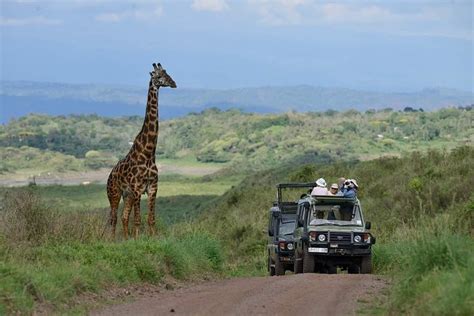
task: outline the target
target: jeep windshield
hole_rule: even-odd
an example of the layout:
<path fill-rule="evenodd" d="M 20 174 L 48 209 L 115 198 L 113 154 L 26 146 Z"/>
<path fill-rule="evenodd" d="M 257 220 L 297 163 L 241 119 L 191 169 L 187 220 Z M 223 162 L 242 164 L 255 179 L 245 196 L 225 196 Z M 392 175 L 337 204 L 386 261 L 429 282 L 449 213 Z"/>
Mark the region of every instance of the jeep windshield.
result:
<path fill-rule="evenodd" d="M 315 226 L 324 226 L 328 225 L 343 226 L 362 226 L 362 221 L 360 211 L 358 205 L 315 205 L 313 209 L 310 213 L 310 225 Z"/>
<path fill-rule="evenodd" d="M 294 220 L 290 220 L 292 221 L 284 221 L 280 222 L 279 231 L 279 235 L 288 235 L 293 234 L 295 227 L 296 221 Z"/>

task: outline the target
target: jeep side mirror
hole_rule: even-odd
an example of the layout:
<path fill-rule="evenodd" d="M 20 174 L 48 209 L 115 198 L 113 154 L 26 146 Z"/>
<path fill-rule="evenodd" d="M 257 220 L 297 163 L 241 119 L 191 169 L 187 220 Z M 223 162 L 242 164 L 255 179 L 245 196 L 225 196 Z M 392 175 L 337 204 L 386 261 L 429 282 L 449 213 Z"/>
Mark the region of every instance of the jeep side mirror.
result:
<path fill-rule="evenodd" d="M 371 222 L 369 221 L 365 223 L 365 228 L 369 230 L 371 229 Z"/>
<path fill-rule="evenodd" d="M 375 244 L 376 242 L 376 237 L 372 237 L 372 244 Z"/>
<path fill-rule="evenodd" d="M 274 236 L 273 230 L 272 229 L 268 229 L 268 235 L 272 237 Z"/>
<path fill-rule="evenodd" d="M 299 219 L 298 222 L 298 227 L 303 227 L 304 225 L 304 224 L 303 220 Z"/>

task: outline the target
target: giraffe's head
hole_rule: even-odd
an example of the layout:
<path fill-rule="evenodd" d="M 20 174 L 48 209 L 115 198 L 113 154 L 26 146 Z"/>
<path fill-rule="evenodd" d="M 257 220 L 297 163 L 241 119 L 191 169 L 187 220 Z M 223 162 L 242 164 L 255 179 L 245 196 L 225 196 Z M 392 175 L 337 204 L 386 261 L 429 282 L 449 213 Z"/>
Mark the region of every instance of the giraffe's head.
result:
<path fill-rule="evenodd" d="M 152 84 L 156 89 L 160 87 L 168 87 L 175 88 L 177 87 L 175 81 L 170 77 L 172 76 L 168 75 L 165 69 L 163 69 L 160 63 L 157 64 L 153 63 L 154 71 L 150 72 Z"/>

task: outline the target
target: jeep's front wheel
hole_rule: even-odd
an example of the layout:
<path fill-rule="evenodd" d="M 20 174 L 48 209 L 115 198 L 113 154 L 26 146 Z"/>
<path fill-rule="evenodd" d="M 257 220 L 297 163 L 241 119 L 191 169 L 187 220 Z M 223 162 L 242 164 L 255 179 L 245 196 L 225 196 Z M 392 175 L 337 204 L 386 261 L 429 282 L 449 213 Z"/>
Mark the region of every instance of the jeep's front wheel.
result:
<path fill-rule="evenodd" d="M 368 274 L 372 273 L 372 262 L 371 255 L 363 257 L 362 256 L 360 267 L 360 273 L 363 274 Z"/>
<path fill-rule="evenodd" d="M 285 275 L 285 271 L 284 264 L 277 258 L 275 262 L 275 275 L 279 276 L 284 275 Z"/>
<path fill-rule="evenodd" d="M 314 255 L 310 254 L 307 247 L 304 248 L 303 267 L 303 273 L 314 273 L 315 269 L 315 259 Z"/>

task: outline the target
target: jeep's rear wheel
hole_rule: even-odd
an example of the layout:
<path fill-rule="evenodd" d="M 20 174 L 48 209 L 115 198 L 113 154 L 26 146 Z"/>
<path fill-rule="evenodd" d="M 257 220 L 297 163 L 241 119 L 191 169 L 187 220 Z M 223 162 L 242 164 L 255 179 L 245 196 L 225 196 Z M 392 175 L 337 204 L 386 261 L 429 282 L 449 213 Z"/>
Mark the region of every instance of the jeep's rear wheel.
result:
<path fill-rule="evenodd" d="M 363 257 L 362 256 L 360 267 L 360 273 L 363 274 L 368 274 L 372 273 L 372 262 L 371 255 Z"/>
<path fill-rule="evenodd" d="M 348 273 L 351 274 L 358 274 L 360 273 L 360 269 L 359 265 L 355 264 L 348 266 Z"/>
<path fill-rule="evenodd" d="M 275 262 L 275 275 L 279 276 L 284 275 L 285 275 L 285 270 L 284 265 L 277 257 L 277 260 Z"/>
<path fill-rule="evenodd" d="M 270 276 L 274 276 L 275 274 L 275 269 L 276 268 L 272 267 L 272 260 L 270 254 L 268 254 L 268 271 Z"/>
<path fill-rule="evenodd" d="M 299 256 L 298 251 L 295 251 L 294 267 L 293 272 L 294 270 L 294 274 L 299 274 L 303 272 L 303 262 L 301 257 Z"/>
<path fill-rule="evenodd" d="M 315 259 L 314 255 L 310 254 L 308 251 L 307 247 L 304 248 L 303 267 L 303 273 L 314 273 L 315 269 Z"/>

